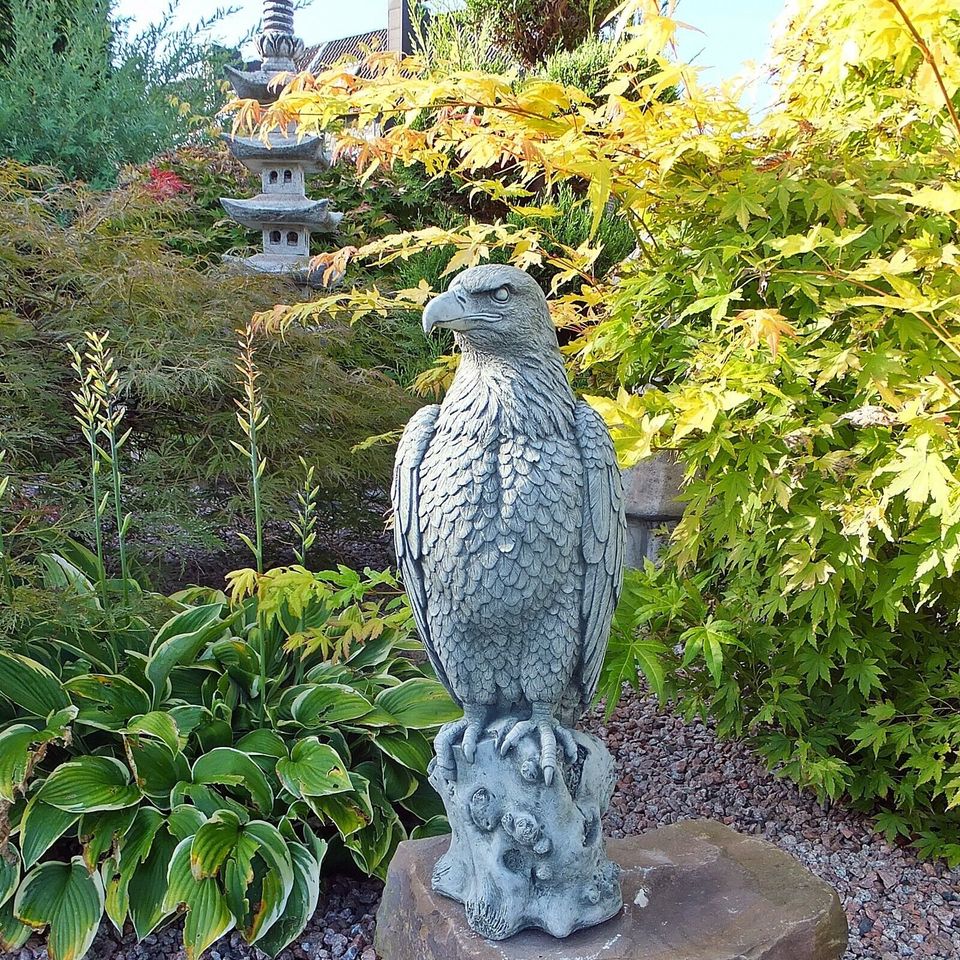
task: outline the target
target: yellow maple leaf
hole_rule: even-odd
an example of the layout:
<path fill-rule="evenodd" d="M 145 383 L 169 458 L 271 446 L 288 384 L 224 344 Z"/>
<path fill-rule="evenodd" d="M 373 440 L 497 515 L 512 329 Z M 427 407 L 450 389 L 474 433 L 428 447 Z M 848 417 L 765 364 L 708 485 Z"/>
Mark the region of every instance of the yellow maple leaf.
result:
<path fill-rule="evenodd" d="M 742 310 L 734 318 L 734 322 L 743 327 L 748 344 L 751 348 L 755 347 L 763 340 L 770 351 L 772 357 L 777 358 L 780 341 L 783 336 L 796 337 L 796 330 L 782 314 L 774 308 L 762 308 Z"/>

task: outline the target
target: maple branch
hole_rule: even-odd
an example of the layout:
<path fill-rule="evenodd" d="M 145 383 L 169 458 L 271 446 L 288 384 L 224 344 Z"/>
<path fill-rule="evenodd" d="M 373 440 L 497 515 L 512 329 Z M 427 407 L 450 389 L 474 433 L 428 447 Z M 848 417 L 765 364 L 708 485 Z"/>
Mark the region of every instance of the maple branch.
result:
<path fill-rule="evenodd" d="M 903 7 L 900 0 L 888 0 L 896 10 L 919 48 L 925 60 L 933 72 L 939 87 L 942 93 L 949 113 L 958 136 L 960 136 L 960 120 L 941 73 L 930 48 Z"/>

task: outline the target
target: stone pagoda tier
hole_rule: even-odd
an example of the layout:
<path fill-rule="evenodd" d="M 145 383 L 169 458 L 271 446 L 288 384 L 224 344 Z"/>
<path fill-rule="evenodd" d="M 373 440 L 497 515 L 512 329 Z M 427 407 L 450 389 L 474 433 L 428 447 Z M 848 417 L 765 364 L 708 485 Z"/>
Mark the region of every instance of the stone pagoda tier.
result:
<path fill-rule="evenodd" d="M 309 199 L 305 192 L 305 175 L 324 169 L 329 163 L 325 138 L 318 136 L 298 136 L 295 127 L 284 131 L 273 131 L 266 137 L 247 138 L 223 134 L 232 154 L 249 169 L 261 177 L 261 193 L 250 199 L 221 198 L 221 204 L 230 217 L 249 229 L 262 231 L 263 252 L 245 259 L 228 258 L 247 269 L 265 273 L 289 275 L 300 282 L 320 284 L 318 273 L 309 269 L 311 233 L 334 233 L 343 215 L 330 209 L 330 201 Z M 227 74 L 238 97 L 256 99 L 265 105 L 276 101 L 282 81 L 275 80 L 280 74 L 296 72 L 295 58 L 303 51 L 303 42 L 293 34 L 293 0 L 264 0 L 263 31 L 258 39 L 258 49 L 263 59 L 260 70 L 244 71 L 228 68 Z"/>

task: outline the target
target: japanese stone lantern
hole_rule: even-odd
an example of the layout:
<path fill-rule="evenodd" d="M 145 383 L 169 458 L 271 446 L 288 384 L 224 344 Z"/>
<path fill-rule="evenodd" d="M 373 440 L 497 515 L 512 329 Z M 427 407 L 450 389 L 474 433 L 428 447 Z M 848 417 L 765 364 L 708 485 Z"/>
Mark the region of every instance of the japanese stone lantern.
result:
<path fill-rule="evenodd" d="M 294 126 L 285 131 L 272 131 L 267 138 L 223 135 L 233 155 L 249 169 L 261 176 L 261 193 L 250 199 L 221 198 L 221 203 L 227 214 L 238 223 L 262 234 L 263 252 L 245 259 L 233 259 L 242 266 L 259 272 L 289 275 L 301 282 L 317 281 L 309 269 L 311 233 L 335 233 L 342 215 L 330 209 L 330 200 L 307 198 L 305 190 L 305 175 L 323 169 L 329 162 L 325 139 L 319 136 L 298 136 Z M 266 105 L 277 100 L 283 80 L 276 80 L 280 74 L 296 72 L 295 58 L 303 52 L 303 42 L 293 34 L 294 0 L 264 0 L 263 32 L 256 43 L 263 60 L 259 71 L 242 71 L 227 67 L 227 74 L 238 97 L 258 100 Z"/>

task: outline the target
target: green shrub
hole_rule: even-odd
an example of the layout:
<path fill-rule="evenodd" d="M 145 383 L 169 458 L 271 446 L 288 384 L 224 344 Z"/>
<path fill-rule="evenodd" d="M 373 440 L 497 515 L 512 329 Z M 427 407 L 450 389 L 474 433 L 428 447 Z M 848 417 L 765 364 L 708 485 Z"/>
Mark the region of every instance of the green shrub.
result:
<path fill-rule="evenodd" d="M 159 199 L 137 182 L 101 195 L 61 181 L 51 171 L 8 164 L 0 166 L 0 436 L 16 471 L 7 500 L 23 513 L 87 534 L 87 517 L 77 510 L 78 494 L 85 490 L 88 453 L 74 423 L 67 342 L 80 345 L 85 330 L 110 331 L 128 424 L 134 428 L 127 466 L 128 506 L 138 517 L 129 541 L 142 560 L 156 550 L 173 556 L 183 544 L 212 545 L 245 500 L 245 468 L 229 441 L 238 438 L 233 407 L 240 388 L 235 367 L 236 331 L 254 315 L 290 298 L 291 286 L 265 277 L 229 274 L 218 268 L 200 269 L 191 258 L 167 248 L 168 204 L 178 205 L 176 217 L 186 216 L 190 195 Z M 386 480 L 391 462 L 390 450 L 379 447 L 352 454 L 353 445 L 401 425 L 416 405 L 390 378 L 371 368 L 378 359 L 358 351 L 350 365 L 338 362 L 333 354 L 351 349 L 352 332 L 348 324 L 330 321 L 290 333 L 284 340 L 259 337 L 260 386 L 272 423 L 261 450 L 267 462 L 262 489 L 268 512 L 285 517 L 299 479 L 298 454 L 313 464 L 324 488 Z M 19 536 L 10 551 L 27 541 Z"/>
<path fill-rule="evenodd" d="M 546 253 L 564 257 L 564 247 L 575 251 L 583 245 L 602 248 L 591 269 L 597 279 L 602 279 L 616 266 L 629 257 L 636 247 L 636 237 L 629 220 L 611 205 L 600 218 L 595 231 L 591 231 L 593 216 L 589 202 L 568 183 L 562 183 L 548 200 L 554 214 L 542 223 L 542 243 Z M 506 221 L 519 228 L 528 225 L 523 213 L 511 212 Z M 540 271 L 544 280 L 554 271 Z"/>
<path fill-rule="evenodd" d="M 348 858 L 362 872 L 382 877 L 394 849 L 403 838 L 446 830 L 441 803 L 425 780 L 432 732 L 459 712 L 440 685 L 403 653 L 418 649 L 408 605 L 390 574 L 341 570 L 317 574 L 294 566 L 267 572 L 239 571 L 232 576 L 232 598 L 217 590 L 193 588 L 157 601 L 172 614 L 156 631 L 138 614 L 104 637 L 84 630 L 58 634 L 39 624 L 0 651 L 0 902 L 0 946 L 16 951 L 35 928 L 46 928 L 51 960 L 83 957 L 104 915 L 121 931 L 129 919 L 139 940 L 184 909 L 186 953 L 199 957 L 214 940 L 234 927 L 272 957 L 300 933 L 316 908 L 324 860 Z M 102 612 L 95 557 L 76 546 L 68 556 L 46 555 L 49 576 L 94 616 Z"/>
<path fill-rule="evenodd" d="M 615 0 L 468 0 L 466 9 L 472 18 L 491 23 L 493 40 L 515 60 L 526 67 L 533 67 L 558 50 L 572 50 L 598 30 L 606 17 L 617 5 Z"/>
<path fill-rule="evenodd" d="M 596 37 L 589 37 L 572 50 L 558 50 L 546 58 L 541 69 L 544 76 L 555 82 L 580 89 L 595 99 L 611 79 L 610 62 L 612 53 L 615 48 L 614 44 Z"/>
<path fill-rule="evenodd" d="M 506 72 L 513 64 L 509 55 L 494 42 L 495 26 L 492 18 L 484 13 L 471 12 L 462 7 L 456 7 L 451 4 L 431 5 L 430 12 L 419 4 L 414 19 L 414 36 L 415 52 L 432 67 L 447 70 Z"/>
<path fill-rule="evenodd" d="M 657 185 L 658 208 L 646 215 L 653 241 L 610 300 L 610 315 L 587 339 L 594 377 L 626 387 L 617 401 L 596 401 L 609 417 L 624 462 L 637 462 L 658 448 L 675 449 L 686 470 L 686 513 L 672 537 L 664 569 L 635 571 L 628 580 L 603 684 L 611 703 L 639 670 L 662 696 L 676 695 L 688 715 L 713 716 L 722 735 L 750 735 L 772 767 L 826 798 L 845 796 L 876 817 L 887 837 L 914 837 L 921 851 L 960 864 L 960 578 L 960 353 L 956 243 L 960 194 L 954 145 L 960 130 L 937 92 L 921 85 L 920 58 L 895 9 L 876 25 L 853 3 L 828 8 L 839 40 L 812 9 L 783 40 L 785 63 L 804 52 L 782 113 L 757 131 L 741 116 L 717 139 L 715 155 L 686 158 Z M 856 67 L 833 61 L 847 35 L 865 52 Z M 953 44 L 960 38 L 956 19 L 942 24 Z M 886 43 L 904 45 L 900 52 L 877 56 Z"/>
<path fill-rule="evenodd" d="M 111 19 L 111 4 L 105 0 L 75 0 L 67 5 L 59 0 L 10 0 L 9 37 L 0 60 L 0 152 L 27 164 L 50 164 L 63 169 L 68 175 L 100 184 L 113 183 L 122 165 L 141 162 L 190 136 L 201 121 L 196 115 L 213 116 L 224 101 L 220 71 L 227 55 L 199 38 L 206 23 L 191 29 L 173 29 L 171 11 L 158 24 L 131 36 L 126 23 Z"/>

